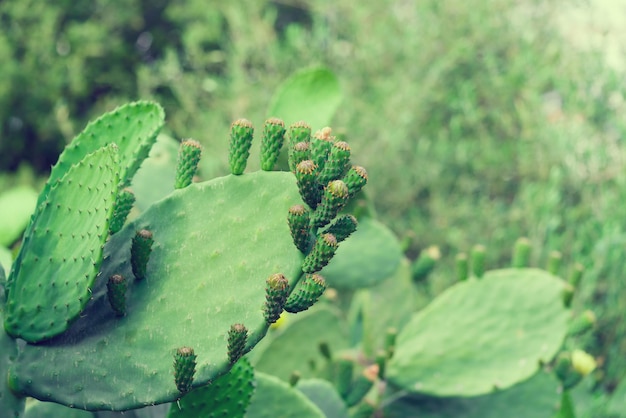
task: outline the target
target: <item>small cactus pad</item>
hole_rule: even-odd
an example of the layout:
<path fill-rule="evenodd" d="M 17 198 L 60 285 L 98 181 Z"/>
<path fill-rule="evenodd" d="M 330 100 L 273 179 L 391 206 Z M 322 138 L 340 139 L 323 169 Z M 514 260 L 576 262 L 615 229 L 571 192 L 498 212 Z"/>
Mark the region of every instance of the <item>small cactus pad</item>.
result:
<path fill-rule="evenodd" d="M 118 193 L 114 206 L 112 217 L 109 224 L 109 233 L 112 234 L 117 233 L 123 227 L 135 201 L 134 193 L 130 189 L 126 188 Z"/>
<path fill-rule="evenodd" d="M 118 187 L 119 178 L 117 174 L 117 146 L 110 145 L 91 154 L 68 170 L 65 176 L 57 181 L 48 193 L 48 198 L 41 203 L 36 225 L 25 240 L 8 281 L 8 297 L 6 309 L 5 328 L 8 333 L 30 342 L 37 342 L 51 338 L 65 331 L 73 320 L 77 318 L 91 297 L 91 290 L 102 260 L 102 253 L 109 229 L 108 220 L 112 213 Z"/>
<path fill-rule="evenodd" d="M 335 253 L 338 246 L 337 240 L 333 234 L 326 233 L 318 237 L 311 252 L 306 256 L 303 262 L 302 269 L 304 273 L 314 273 L 321 270 L 325 266 L 326 266 Z"/>
<path fill-rule="evenodd" d="M 155 240 L 147 269 L 147 280 L 129 281 L 126 315 L 120 320 L 112 311 L 107 299 L 105 282 L 93 289 L 93 300 L 69 330 L 49 345 L 26 345 L 10 372 L 17 393 L 91 410 L 123 410 L 176 400 L 180 395 L 172 378 L 172 353 L 181 346 L 193 347 L 198 357 L 193 387 L 213 381 L 231 367 L 227 351 L 226 334 L 231 324 L 244 323 L 249 331 L 247 349 L 254 347 L 269 328 L 262 311 L 265 300 L 265 279 L 277 271 L 294 278 L 299 276 L 302 256 L 293 244 L 285 218 L 288 208 L 299 200 L 299 195 L 291 173 L 261 171 L 240 176 L 228 176 L 188 186 L 159 201 L 109 239 L 101 269 L 101 277 L 120 274 L 129 279 L 133 277 L 129 257 L 132 238 L 137 230 L 150 229 Z"/>
<path fill-rule="evenodd" d="M 122 276 L 117 274 L 112 276 L 108 279 L 107 286 L 107 293 L 108 299 L 114 312 L 119 316 L 124 316 L 126 312 L 126 293 L 128 285 L 127 280 Z"/>
<path fill-rule="evenodd" d="M 143 229 L 136 232 L 135 236 L 133 237 L 130 252 L 130 260 L 133 274 L 136 279 L 144 279 L 146 276 L 146 271 L 152 249 L 152 247 L 154 240 L 152 232 L 146 229 Z"/>
<path fill-rule="evenodd" d="M 246 327 L 242 324 L 233 324 L 228 333 L 227 351 L 228 351 L 229 362 L 232 364 L 236 363 L 239 358 L 245 353 L 246 343 L 247 343 L 248 331 Z"/>
<path fill-rule="evenodd" d="M 296 288 L 289 297 L 286 302 L 285 309 L 287 312 L 294 313 L 300 312 L 308 309 L 315 304 L 324 292 L 326 288 L 326 283 L 323 277 L 318 274 L 307 274 L 304 279 L 299 282 Z"/>
<path fill-rule="evenodd" d="M 190 391 L 193 383 L 194 376 L 196 372 L 196 360 L 197 356 L 192 348 L 185 346 L 178 348 L 174 356 L 174 378 L 176 386 L 181 395 L 183 395 Z"/>
<path fill-rule="evenodd" d="M 185 396 L 177 403 L 172 403 L 167 418 L 227 417 L 232 418 L 240 418 L 244 417 L 254 390 L 254 384 L 255 380 L 254 371 L 247 359 L 240 359 L 227 374 L 221 376 L 211 383 L 193 390 Z"/>
<path fill-rule="evenodd" d="M 472 279 L 458 283 L 442 293 L 429 305 L 414 316 L 398 335 L 396 350 L 387 368 L 387 377 L 392 383 L 410 391 L 438 396 L 474 396 L 492 392 L 494 388 L 505 389 L 528 378 L 537 372 L 539 362 L 549 362 L 561 346 L 567 331 L 568 310 L 561 304 L 561 291 L 565 282 L 545 271 L 534 269 L 505 269 L 487 272 L 481 279 Z"/>
<path fill-rule="evenodd" d="M 202 152 L 202 148 L 199 142 L 189 139 L 181 142 L 180 146 L 177 163 L 175 181 L 175 188 L 180 189 L 184 188 L 191 184 L 196 173 Z"/>
<path fill-rule="evenodd" d="M 229 149 L 229 164 L 232 175 L 241 175 L 245 171 L 253 138 L 254 129 L 252 123 L 245 119 L 239 119 L 231 124 L 231 129 Z"/>
<path fill-rule="evenodd" d="M 261 169 L 265 171 L 272 171 L 274 168 L 284 142 L 284 138 L 285 130 L 284 123 L 282 120 L 275 118 L 270 118 L 265 122 L 261 146 Z"/>
<path fill-rule="evenodd" d="M 289 281 L 281 274 L 273 274 L 266 280 L 266 301 L 264 309 L 264 313 L 267 323 L 270 324 L 276 322 L 280 317 L 285 305 L 286 300 L 289 294 Z"/>

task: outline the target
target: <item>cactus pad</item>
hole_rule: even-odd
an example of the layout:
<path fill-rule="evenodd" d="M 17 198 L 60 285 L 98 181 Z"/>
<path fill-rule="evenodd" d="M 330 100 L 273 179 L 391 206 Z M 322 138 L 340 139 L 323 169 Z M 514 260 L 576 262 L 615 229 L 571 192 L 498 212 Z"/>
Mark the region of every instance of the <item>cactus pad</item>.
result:
<path fill-rule="evenodd" d="M 132 278 L 129 256 L 131 240 L 137 230 L 148 228 L 153 232 L 155 241 L 148 265 L 146 279 L 129 283 L 126 316 L 117 319 L 109 306 L 104 283 L 93 291 L 93 300 L 81 317 L 66 333 L 46 344 L 25 346 L 11 372 L 11 381 L 17 391 L 34 397 L 92 410 L 122 410 L 171 401 L 180 397 L 172 375 L 172 356 L 179 346 L 193 347 L 198 359 L 193 387 L 208 383 L 231 368 L 227 351 L 227 332 L 231 324 L 242 323 L 249 329 L 248 348 L 252 348 L 267 331 L 263 310 L 267 277 L 279 271 L 291 278 L 300 276 L 301 254 L 293 244 L 285 217 L 289 207 L 300 198 L 291 173 L 258 172 L 240 176 L 231 175 L 202 183 L 197 183 L 176 191 L 153 206 L 109 239 L 101 272 L 103 277 L 119 274 Z"/>
<path fill-rule="evenodd" d="M 474 279 L 458 283 L 441 294 L 428 306 L 414 316 L 398 335 L 395 353 L 389 363 L 387 376 L 391 382 L 410 391 L 441 396 L 474 396 L 489 393 L 497 389 L 504 389 L 528 378 L 537 372 L 539 362 L 549 362 L 561 346 L 567 331 L 568 311 L 561 302 L 561 294 L 564 284 L 562 280 L 544 271 L 535 269 L 505 269 L 488 272 L 480 280 Z"/>
<path fill-rule="evenodd" d="M 117 146 L 110 145 L 89 155 L 82 161 L 70 168 L 64 177 L 56 181 L 38 210 L 37 222 L 24 242 L 8 282 L 8 296 L 5 329 L 10 335 L 22 338 L 30 342 L 36 342 L 51 338 L 66 330 L 70 323 L 77 318 L 91 297 L 91 290 L 102 259 L 102 252 L 109 228 L 108 221 L 112 213 L 119 180 L 117 173 Z M 73 222 L 66 222 L 69 214 Z"/>

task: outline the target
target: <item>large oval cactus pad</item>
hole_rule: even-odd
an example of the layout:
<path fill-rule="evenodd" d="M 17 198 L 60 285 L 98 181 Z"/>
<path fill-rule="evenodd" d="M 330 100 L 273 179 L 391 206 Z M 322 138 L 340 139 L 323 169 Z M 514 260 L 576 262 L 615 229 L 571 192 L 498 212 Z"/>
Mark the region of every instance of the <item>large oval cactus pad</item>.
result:
<path fill-rule="evenodd" d="M 8 296 L 6 310 L 5 329 L 10 335 L 22 338 L 30 342 L 36 342 L 54 337 L 67 329 L 70 323 L 78 316 L 90 299 L 92 286 L 101 263 L 103 247 L 108 235 L 108 222 L 118 190 L 117 146 L 111 145 L 91 154 L 68 170 L 65 176 L 57 181 L 39 207 L 38 221 L 20 250 L 21 257 L 16 261 L 8 282 Z"/>
<path fill-rule="evenodd" d="M 301 255 L 292 242 L 286 219 L 288 208 L 300 199 L 293 175 L 289 173 L 259 172 L 240 176 L 229 176 L 198 184 L 176 191 L 153 206 L 111 238 L 106 248 L 100 288 L 94 290 L 94 301 L 66 334 L 43 345 L 25 347 L 11 373 L 11 387 L 28 395 L 86 409 L 121 410 L 174 400 L 179 396 L 174 380 L 172 363 L 175 350 L 183 346 L 192 347 L 198 356 L 194 386 L 205 384 L 228 370 L 227 334 L 231 324 L 242 323 L 250 330 L 249 346 L 254 345 L 268 330 L 263 314 L 266 278 L 280 271 L 293 281 L 300 275 Z M 151 230 L 155 239 L 145 280 L 130 283 L 126 317 L 117 320 L 108 303 L 103 283 L 113 273 L 132 278 L 129 259 L 131 237 L 141 227 Z"/>
<path fill-rule="evenodd" d="M 535 269 L 505 269 L 487 272 L 483 278 L 459 283 L 438 296 L 431 304 L 414 316 L 398 335 L 395 353 L 389 364 L 387 377 L 395 384 L 413 392 L 424 393 L 439 396 L 474 396 L 489 393 L 497 389 L 503 389 L 528 378 L 537 372 L 539 361 L 549 362 L 561 346 L 567 330 L 568 310 L 562 305 L 561 293 L 565 285 L 562 280 L 544 271 Z"/>

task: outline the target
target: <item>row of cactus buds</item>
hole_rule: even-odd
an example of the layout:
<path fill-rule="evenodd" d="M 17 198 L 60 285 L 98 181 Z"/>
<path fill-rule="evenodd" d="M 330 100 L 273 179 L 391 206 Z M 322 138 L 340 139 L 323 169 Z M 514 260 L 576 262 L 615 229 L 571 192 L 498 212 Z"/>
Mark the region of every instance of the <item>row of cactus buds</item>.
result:
<path fill-rule="evenodd" d="M 112 235 L 118 232 L 123 227 L 135 201 L 134 193 L 130 189 L 126 188 L 118 192 L 117 198 L 114 204 L 113 212 L 109 224 L 109 233 Z"/>
<path fill-rule="evenodd" d="M 265 123 L 261 146 L 261 169 L 265 171 L 271 171 L 273 170 L 280 153 L 284 141 L 285 127 L 284 123 L 282 120 L 275 118 L 270 118 Z"/>
<path fill-rule="evenodd" d="M 245 352 L 248 334 L 247 328 L 242 324 L 233 324 L 230 328 L 228 334 L 227 346 L 227 350 L 229 361 L 231 365 L 235 363 L 242 357 Z"/>
<path fill-rule="evenodd" d="M 196 355 L 191 347 L 184 346 L 179 348 L 178 348 L 174 356 L 174 377 L 176 386 L 181 396 L 187 393 L 191 390 L 196 369 Z"/>
<path fill-rule="evenodd" d="M 307 274 L 298 284 L 296 288 L 287 299 L 284 309 L 288 312 L 295 313 L 303 311 L 308 309 L 316 303 L 325 291 L 327 286 L 323 277 L 318 274 Z"/>
<path fill-rule="evenodd" d="M 154 242 L 153 235 L 149 230 L 143 229 L 138 231 L 137 231 L 132 240 L 131 251 L 131 265 L 132 271 L 136 279 L 140 280 L 146 277 L 147 266 L 152 249 L 152 246 Z"/>
<path fill-rule="evenodd" d="M 191 184 L 196 173 L 201 156 L 202 150 L 200 143 L 191 139 L 189 139 L 182 142 L 180 145 L 175 177 L 175 189 L 183 189 Z"/>
<path fill-rule="evenodd" d="M 285 276 L 279 273 L 270 276 L 266 282 L 266 300 L 264 310 L 264 316 L 267 323 L 270 324 L 275 323 L 280 317 L 284 309 L 289 293 L 289 283 Z"/>

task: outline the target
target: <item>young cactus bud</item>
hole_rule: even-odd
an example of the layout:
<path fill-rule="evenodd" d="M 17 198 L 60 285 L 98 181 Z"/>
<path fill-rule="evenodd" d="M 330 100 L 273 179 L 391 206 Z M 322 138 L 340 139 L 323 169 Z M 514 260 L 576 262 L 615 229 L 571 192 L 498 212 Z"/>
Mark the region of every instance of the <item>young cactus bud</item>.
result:
<path fill-rule="evenodd" d="M 469 273 L 469 264 L 467 255 L 464 253 L 458 253 L 455 259 L 456 263 L 456 273 L 458 281 L 464 281 L 468 279 Z"/>
<path fill-rule="evenodd" d="M 334 380 L 335 386 L 339 395 L 344 399 L 346 398 L 351 388 L 354 370 L 354 361 L 348 358 L 340 357 L 334 363 Z"/>
<path fill-rule="evenodd" d="M 480 278 L 484 275 L 485 271 L 485 266 L 486 248 L 482 245 L 478 244 L 473 247 L 471 254 L 471 262 L 472 272 L 475 277 Z"/>
<path fill-rule="evenodd" d="M 554 370 L 556 375 L 563 385 L 563 389 L 568 390 L 576 386 L 582 379 L 585 376 L 592 372 L 596 367 L 596 362 L 594 358 L 582 350 L 574 350 L 571 354 L 567 352 L 563 352 L 558 355 L 555 362 Z"/>
<path fill-rule="evenodd" d="M 321 199 L 320 186 L 317 179 L 318 173 L 318 166 L 311 160 L 306 160 L 299 163 L 296 168 L 295 174 L 301 197 L 307 205 L 313 209 L 316 208 Z"/>
<path fill-rule="evenodd" d="M 200 143 L 191 139 L 187 139 L 180 144 L 176 169 L 175 186 L 176 189 L 183 189 L 191 184 L 196 173 L 202 150 Z"/>
<path fill-rule="evenodd" d="M 197 357 L 194 352 L 193 348 L 187 347 L 179 347 L 174 356 L 174 373 L 176 386 L 181 395 L 182 396 L 191 390 L 194 377 Z"/>
<path fill-rule="evenodd" d="M 597 321 L 595 314 L 591 310 L 586 310 L 581 314 L 577 317 L 573 319 L 570 323 L 568 327 L 568 336 L 574 336 L 582 334 L 592 329 L 595 325 Z"/>
<path fill-rule="evenodd" d="M 293 371 L 290 376 L 288 382 L 291 387 L 295 387 L 299 381 L 301 377 L 301 376 L 300 372 L 296 371 Z"/>
<path fill-rule="evenodd" d="M 270 118 L 265 122 L 261 148 L 261 169 L 265 171 L 272 171 L 274 168 L 284 142 L 284 138 L 285 130 L 284 123 L 282 120 L 275 118 Z"/>
<path fill-rule="evenodd" d="M 113 213 L 109 225 L 109 231 L 111 235 L 117 233 L 123 226 L 130 212 L 135 201 L 134 193 L 130 189 L 126 188 L 119 192 L 116 200 L 114 204 Z"/>
<path fill-rule="evenodd" d="M 562 259 L 562 256 L 561 252 L 557 251 L 552 251 L 549 256 L 548 262 L 547 269 L 548 272 L 554 275 L 558 275 L 558 272 L 560 268 Z"/>
<path fill-rule="evenodd" d="M 335 236 L 329 233 L 325 233 L 318 237 L 311 252 L 307 255 L 303 261 L 302 269 L 304 273 L 314 273 L 322 269 L 333 257 L 338 246 Z"/>
<path fill-rule="evenodd" d="M 252 123 L 245 119 L 239 119 L 231 124 L 231 129 L 229 149 L 229 164 L 232 175 L 242 175 L 246 167 L 253 138 L 253 133 L 254 129 Z"/>
<path fill-rule="evenodd" d="M 266 301 L 264 311 L 264 316 L 267 323 L 272 324 L 278 320 L 283 310 L 289 293 L 289 283 L 283 274 L 274 274 L 268 278 L 266 282 Z"/>
<path fill-rule="evenodd" d="M 368 180 L 368 176 L 367 172 L 364 167 L 358 166 L 352 166 L 348 171 L 343 179 L 347 186 L 349 191 L 349 197 L 351 198 L 354 196 L 364 187 Z"/>
<path fill-rule="evenodd" d="M 328 127 L 326 127 L 316 133 L 311 141 L 311 151 L 312 159 L 319 168 L 320 166 L 320 171 L 323 169 L 328 158 L 330 151 L 335 140 L 335 137 L 331 135 L 332 130 Z"/>
<path fill-rule="evenodd" d="M 132 271 L 136 279 L 140 280 L 146 277 L 147 266 L 154 241 L 152 233 L 145 229 L 143 229 L 136 232 L 135 236 L 132 240 L 131 251 L 131 263 Z"/>
<path fill-rule="evenodd" d="M 337 216 L 338 212 L 344 207 L 348 200 L 349 193 L 346 184 L 341 180 L 334 180 L 329 183 L 324 190 L 324 194 L 311 219 L 314 226 L 321 227 L 326 225 Z"/>
<path fill-rule="evenodd" d="M 303 280 L 299 283 L 297 288 L 288 298 L 284 309 L 288 312 L 295 313 L 306 310 L 315 304 L 324 292 L 327 286 L 323 277 L 318 274 L 307 274 Z"/>
<path fill-rule="evenodd" d="M 573 267 L 572 266 L 572 270 L 568 279 L 568 283 L 572 285 L 573 288 L 577 288 L 579 284 L 582 277 L 584 271 L 584 267 L 583 265 L 579 263 L 575 263 Z"/>
<path fill-rule="evenodd" d="M 331 361 L 332 361 L 333 356 L 330 347 L 329 343 L 326 341 L 321 341 L 318 346 L 320 353 L 326 360 Z"/>
<path fill-rule="evenodd" d="M 367 367 L 362 374 L 359 374 L 354 381 L 349 392 L 345 398 L 346 406 L 350 407 L 354 406 L 364 398 L 373 386 L 378 377 L 379 369 L 377 364 L 374 364 Z"/>
<path fill-rule="evenodd" d="M 296 144 L 300 142 L 304 142 L 309 143 L 311 139 L 311 127 L 307 123 L 303 121 L 299 121 L 292 124 L 289 128 L 289 145 L 292 149 Z"/>
<path fill-rule="evenodd" d="M 388 360 L 386 351 L 382 349 L 381 349 L 376 352 L 376 354 L 375 361 L 379 368 L 379 378 L 384 381 L 385 377 L 386 367 Z"/>
<path fill-rule="evenodd" d="M 565 283 L 563 287 L 562 294 L 563 305 L 567 308 L 570 308 L 572 300 L 575 294 L 575 288 L 569 283 Z"/>
<path fill-rule="evenodd" d="M 512 263 L 512 268 L 520 268 L 529 267 L 530 263 L 531 244 L 529 239 L 524 237 L 520 237 L 516 242 L 514 247 Z"/>
<path fill-rule="evenodd" d="M 243 356 L 247 342 L 248 332 L 247 328 L 241 324 L 233 324 L 230 328 L 228 335 L 228 341 L 227 345 L 228 349 L 228 355 L 230 364 L 234 364 Z"/>
<path fill-rule="evenodd" d="M 306 253 L 308 251 L 310 244 L 310 211 L 303 206 L 305 205 L 295 205 L 290 208 L 288 214 L 288 222 L 291 234 L 295 245 L 302 253 Z"/>
<path fill-rule="evenodd" d="M 398 332 L 396 328 L 392 327 L 387 329 L 385 337 L 384 348 L 387 353 L 388 360 L 392 358 L 395 352 L 396 339 Z"/>
<path fill-rule="evenodd" d="M 436 246 L 431 246 L 421 252 L 419 256 L 412 265 L 412 278 L 415 283 L 420 282 L 426 278 L 434 268 L 437 261 L 440 259 L 441 255 L 439 248 Z"/>
<path fill-rule="evenodd" d="M 296 168 L 299 163 L 303 161 L 311 159 L 310 146 L 310 142 L 299 142 L 289 149 L 289 156 L 288 158 L 290 171 L 295 173 Z"/>
<path fill-rule="evenodd" d="M 126 313 L 126 299 L 127 283 L 126 279 L 122 276 L 117 274 L 110 277 L 107 282 L 107 296 L 110 304 L 117 317 L 118 316 L 124 316 Z"/>
<path fill-rule="evenodd" d="M 352 215 L 340 215 L 332 221 L 328 227 L 326 232 L 334 234 L 338 243 L 342 242 L 354 232 L 356 231 L 358 223 L 357 219 Z"/>
<path fill-rule="evenodd" d="M 332 145 L 328 158 L 320 175 L 320 179 L 319 180 L 321 184 L 326 184 L 332 180 L 340 179 L 349 167 L 351 150 L 349 144 L 343 141 L 338 141 Z"/>

